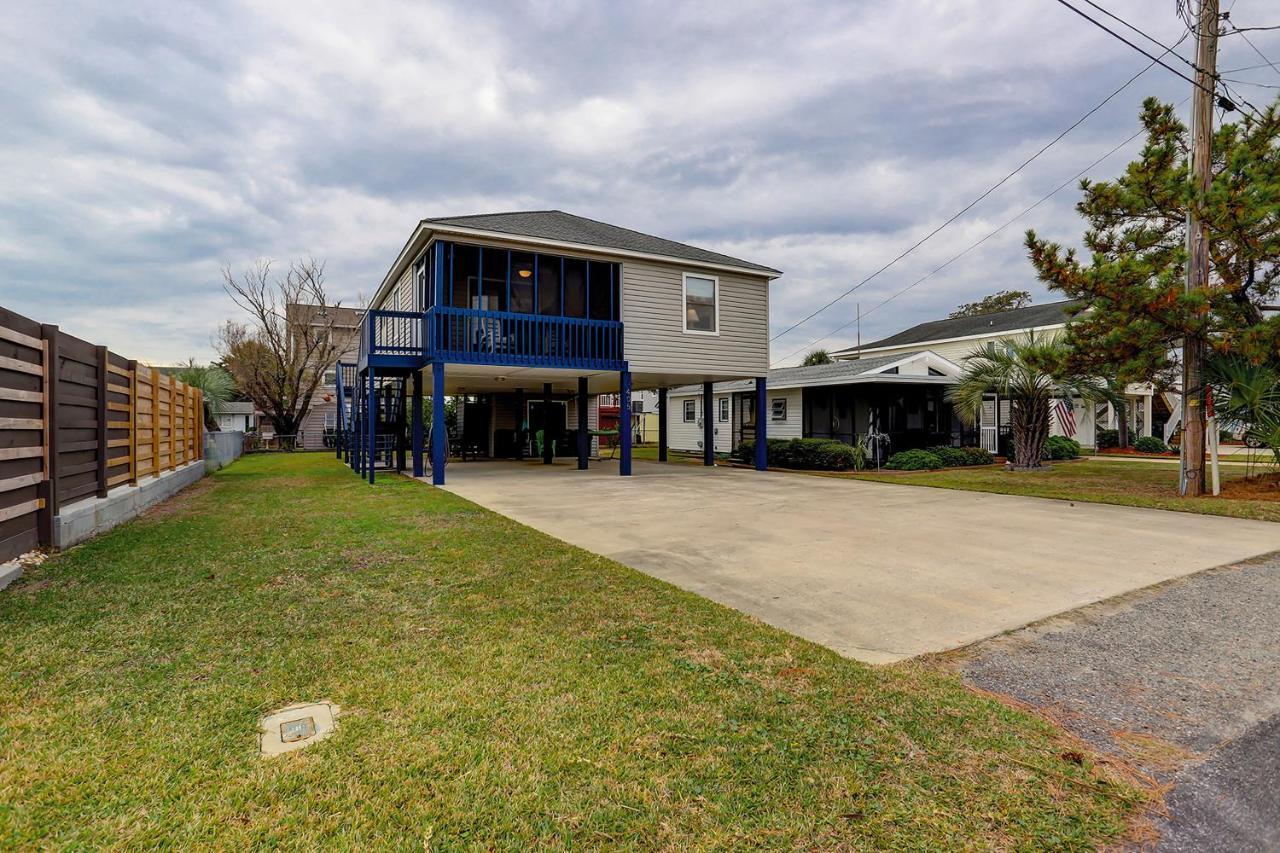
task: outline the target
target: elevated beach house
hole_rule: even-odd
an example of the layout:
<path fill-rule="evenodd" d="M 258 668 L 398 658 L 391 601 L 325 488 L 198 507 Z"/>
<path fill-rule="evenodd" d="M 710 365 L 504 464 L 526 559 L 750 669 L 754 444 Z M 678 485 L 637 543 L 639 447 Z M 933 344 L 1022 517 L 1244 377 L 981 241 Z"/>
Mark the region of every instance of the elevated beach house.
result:
<path fill-rule="evenodd" d="M 412 467 L 415 477 L 424 475 L 423 449 L 429 447 L 432 482 L 444 483 L 446 459 L 451 453 L 514 459 L 536 456 L 548 465 L 561 456 L 575 457 L 579 468 L 588 466 L 598 421 L 597 396 L 613 393 L 628 401 L 635 389 L 656 389 L 663 407 L 667 388 L 696 382 L 710 401 L 713 382 L 745 379 L 758 386 L 761 407 L 768 364 L 769 283 L 782 273 L 770 267 L 559 211 L 532 211 L 430 219 L 419 222 L 384 278 L 361 322 L 357 360 L 339 363 L 336 376 L 342 453 L 354 468 L 372 480 L 375 470 Z M 631 474 L 631 429 L 619 434 L 619 473 Z M 659 456 L 665 455 L 665 430 L 659 430 Z M 431 412 L 423 412 L 422 398 L 430 395 Z M 457 404 L 453 413 L 446 412 L 446 396 Z"/>

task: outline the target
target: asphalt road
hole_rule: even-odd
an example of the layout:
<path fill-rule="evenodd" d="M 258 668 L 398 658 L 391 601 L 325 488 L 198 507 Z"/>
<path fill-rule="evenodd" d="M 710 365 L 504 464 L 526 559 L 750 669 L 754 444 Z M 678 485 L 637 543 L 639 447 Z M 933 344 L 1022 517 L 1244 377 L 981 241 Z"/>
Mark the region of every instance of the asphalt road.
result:
<path fill-rule="evenodd" d="M 1173 787 L 1166 798 L 1168 817 L 1156 821 L 1162 851 L 1272 851 L 1280 849 L 1280 639 L 1280 553 L 1177 579 L 1077 610 L 973 646 L 954 658 L 967 682 L 1041 707 L 1095 747 L 1118 755 Z"/>

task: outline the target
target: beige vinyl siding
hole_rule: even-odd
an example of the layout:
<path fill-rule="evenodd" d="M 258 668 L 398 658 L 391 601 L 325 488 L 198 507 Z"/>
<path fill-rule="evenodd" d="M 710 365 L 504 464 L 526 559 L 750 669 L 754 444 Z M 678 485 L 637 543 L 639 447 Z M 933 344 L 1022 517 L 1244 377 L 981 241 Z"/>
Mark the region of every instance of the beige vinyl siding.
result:
<path fill-rule="evenodd" d="M 689 452 L 702 452 L 703 430 L 702 421 L 703 413 L 702 396 L 700 395 L 679 397 L 673 396 L 669 398 L 669 416 L 668 445 L 669 449 Z M 732 419 L 726 422 L 716 421 L 714 441 L 716 453 L 729 454 L 732 450 L 734 429 Z M 687 399 L 693 401 L 695 408 L 695 422 L 687 422 L 683 421 L 684 403 Z M 729 399 L 731 394 L 714 394 L 715 401 L 712 416 L 717 416 L 721 399 Z"/>
<path fill-rule="evenodd" d="M 671 395 L 668 399 L 668 445 L 670 449 L 700 453 L 702 446 L 702 394 L 691 395 Z M 789 439 L 803 437 L 802 389 L 767 390 L 766 433 L 768 438 Z M 715 452 L 726 454 L 732 452 L 741 429 L 743 393 L 732 394 L 730 421 L 723 422 L 718 419 L 720 400 L 731 396 L 728 392 L 715 394 Z M 775 399 L 785 399 L 787 403 L 787 415 L 784 421 L 771 420 L 772 404 Z M 684 403 L 692 400 L 695 408 L 695 422 L 684 422 Z"/>
<path fill-rule="evenodd" d="M 768 282 L 766 278 L 722 273 L 709 273 L 692 266 L 673 264 L 627 261 L 622 264 L 622 319 L 625 331 L 625 356 L 632 372 L 681 372 L 718 374 L 743 377 L 765 375 L 768 369 Z M 684 332 L 683 273 L 719 277 L 718 334 L 693 334 Z"/>

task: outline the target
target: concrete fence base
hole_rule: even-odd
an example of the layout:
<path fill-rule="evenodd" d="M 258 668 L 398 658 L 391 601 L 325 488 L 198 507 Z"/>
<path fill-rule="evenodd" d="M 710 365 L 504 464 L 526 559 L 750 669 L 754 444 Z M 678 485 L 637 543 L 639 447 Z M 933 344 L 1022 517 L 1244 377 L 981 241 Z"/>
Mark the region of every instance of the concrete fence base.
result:
<path fill-rule="evenodd" d="M 111 490 L 106 497 L 83 500 L 62 508 L 60 512 L 53 520 L 52 546 L 64 550 L 133 518 L 152 505 L 171 496 L 205 476 L 205 464 L 203 460 L 196 460 L 156 476 L 144 478 L 135 486 L 120 486 Z"/>

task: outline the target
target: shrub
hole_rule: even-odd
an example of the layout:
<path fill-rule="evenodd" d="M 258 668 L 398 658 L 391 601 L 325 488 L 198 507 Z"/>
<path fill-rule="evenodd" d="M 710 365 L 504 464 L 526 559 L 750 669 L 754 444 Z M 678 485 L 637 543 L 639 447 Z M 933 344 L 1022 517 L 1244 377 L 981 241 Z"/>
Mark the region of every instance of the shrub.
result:
<path fill-rule="evenodd" d="M 847 471 L 860 467 L 860 456 L 854 447 L 840 441 L 825 439 L 799 438 L 790 440 L 780 439 L 768 439 L 769 464 L 777 467 L 807 470 Z M 748 464 L 754 461 L 755 445 L 754 441 L 744 441 L 739 444 L 737 458 L 741 461 Z"/>
<path fill-rule="evenodd" d="M 965 464 L 970 466 L 987 465 L 993 464 L 995 460 L 991 453 L 980 447 L 965 447 L 960 449 L 964 454 L 967 460 Z"/>
<path fill-rule="evenodd" d="M 956 448 L 948 446 L 934 446 L 926 449 L 927 452 L 937 456 L 946 467 L 955 467 L 964 466 L 968 464 L 966 456 L 961 448 Z"/>
<path fill-rule="evenodd" d="M 936 446 L 927 448 L 927 452 L 937 456 L 942 462 L 945 467 L 956 467 L 992 464 L 994 460 L 990 453 L 978 447 L 962 447 Z"/>
<path fill-rule="evenodd" d="M 1045 458 L 1052 460 L 1077 459 L 1081 453 L 1081 446 L 1079 442 L 1066 436 L 1053 435 L 1048 438 L 1045 448 Z"/>
<path fill-rule="evenodd" d="M 1119 431 L 1114 429 L 1098 429 L 1095 434 L 1095 447 L 1100 450 L 1104 449 L 1115 448 L 1119 446 Z"/>
<path fill-rule="evenodd" d="M 943 461 L 935 454 L 925 450 L 914 449 L 895 453 L 887 461 L 885 467 L 894 470 L 934 470 L 944 467 Z"/>
<path fill-rule="evenodd" d="M 1166 453 L 1169 449 L 1165 443 L 1159 438 L 1152 436 L 1140 436 L 1134 443 L 1134 450 L 1145 453 Z"/>

